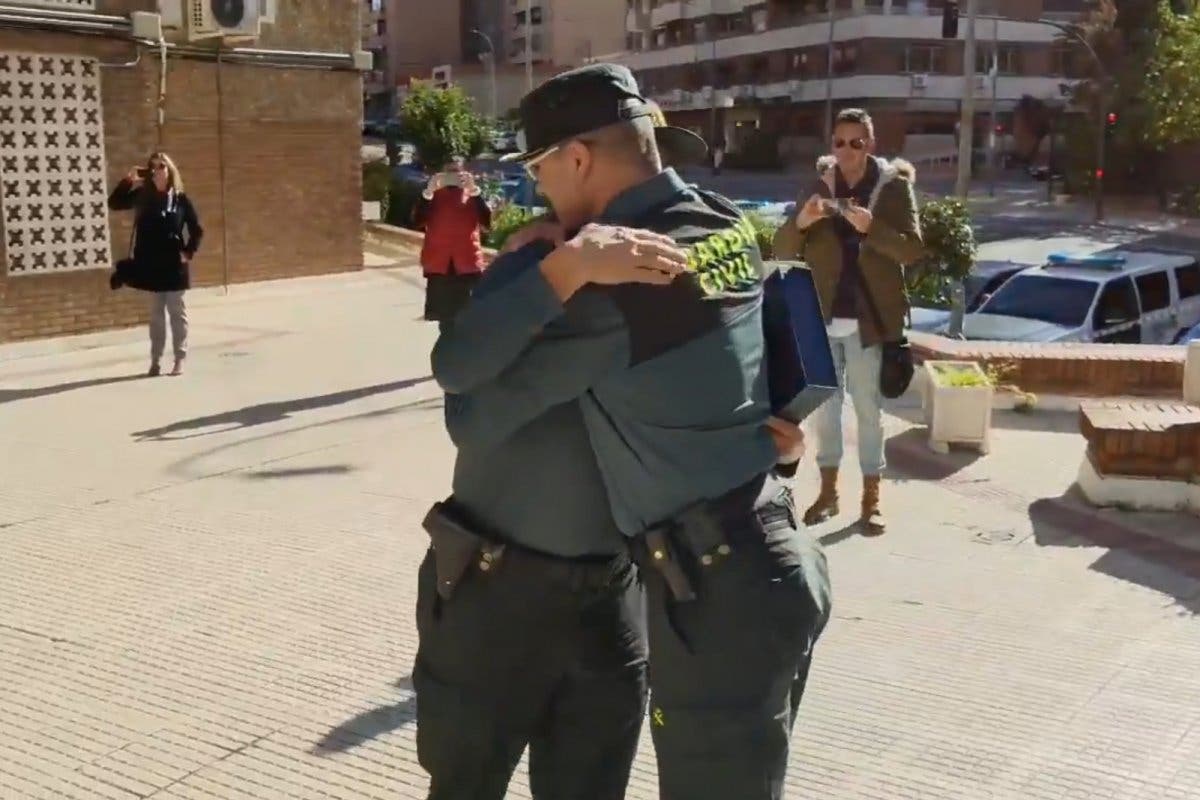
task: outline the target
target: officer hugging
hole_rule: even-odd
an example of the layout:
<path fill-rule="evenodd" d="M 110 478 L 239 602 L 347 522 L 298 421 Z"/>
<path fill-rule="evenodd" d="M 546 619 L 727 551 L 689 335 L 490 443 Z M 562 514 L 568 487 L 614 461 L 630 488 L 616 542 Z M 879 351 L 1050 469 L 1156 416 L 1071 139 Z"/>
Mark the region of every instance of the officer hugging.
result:
<path fill-rule="evenodd" d="M 598 63 L 560 74 L 525 96 L 520 107 L 524 141 L 517 155 L 554 214 L 517 233 L 483 276 L 460 314 L 442 330 L 432 354 L 433 374 L 445 392 L 446 426 L 457 450 L 452 497 L 433 506 L 424 522 L 432 545 L 420 568 L 417 616 L 420 644 L 412 676 L 418 699 L 418 756 L 431 779 L 430 800 L 500 800 L 526 747 L 533 796 L 539 800 L 616 800 L 623 797 L 648 703 L 663 800 L 773 800 L 782 797 L 789 741 L 817 639 L 830 614 L 826 560 L 817 542 L 799 526 L 788 481 L 804 451 L 798 426 L 772 416 L 763 315 L 765 268 L 751 228 L 729 200 L 686 184 L 661 161 L 703 160 L 707 146 L 690 132 L 667 126 L 624 67 Z"/>

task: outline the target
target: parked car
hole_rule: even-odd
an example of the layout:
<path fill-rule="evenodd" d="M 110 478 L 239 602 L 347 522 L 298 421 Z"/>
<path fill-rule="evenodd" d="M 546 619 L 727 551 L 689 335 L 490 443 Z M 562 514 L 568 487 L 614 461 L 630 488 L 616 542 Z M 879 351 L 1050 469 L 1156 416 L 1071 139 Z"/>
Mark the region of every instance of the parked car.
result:
<path fill-rule="evenodd" d="M 963 282 L 965 297 L 965 311 L 969 313 L 976 310 L 998 289 L 1011 277 L 1031 265 L 1005 260 L 986 260 L 976 262 Z M 952 313 L 946 309 L 914 306 L 911 311 L 910 330 L 932 333 L 945 333 Z"/>
<path fill-rule="evenodd" d="M 1194 341 L 1200 341 L 1200 323 L 1189 329 L 1182 330 L 1175 339 L 1174 344 L 1181 345 L 1187 345 Z"/>
<path fill-rule="evenodd" d="M 1171 343 L 1181 331 L 1200 323 L 1200 263 L 1192 256 L 1161 252 L 1111 251 L 1088 255 L 1054 254 L 1044 265 L 1023 270 L 1004 283 L 977 310 L 965 316 L 963 333 L 966 339 L 1039 342 L 1080 342 Z"/>

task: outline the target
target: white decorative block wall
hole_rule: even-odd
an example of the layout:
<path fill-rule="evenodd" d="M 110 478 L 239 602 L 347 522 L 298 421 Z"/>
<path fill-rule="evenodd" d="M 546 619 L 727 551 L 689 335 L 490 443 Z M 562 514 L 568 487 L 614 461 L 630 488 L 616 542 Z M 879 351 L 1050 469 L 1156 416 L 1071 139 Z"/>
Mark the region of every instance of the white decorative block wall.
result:
<path fill-rule="evenodd" d="M 97 59 L 63 55 L 0 52 L 0 213 L 3 219 L 8 275 L 15 276 L 109 267 L 111 262 L 99 68 Z"/>

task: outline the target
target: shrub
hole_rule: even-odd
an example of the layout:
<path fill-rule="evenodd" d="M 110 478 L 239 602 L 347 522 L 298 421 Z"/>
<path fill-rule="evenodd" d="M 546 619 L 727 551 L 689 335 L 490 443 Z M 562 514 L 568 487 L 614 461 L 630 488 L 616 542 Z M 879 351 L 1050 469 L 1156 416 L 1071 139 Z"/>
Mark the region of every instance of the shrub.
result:
<path fill-rule="evenodd" d="M 769 260 L 773 258 L 773 239 L 778 226 L 757 213 L 750 212 L 745 215 L 755 232 L 757 244 L 764 260 Z"/>
<path fill-rule="evenodd" d="M 380 219 L 387 220 L 388 216 L 389 197 L 391 192 L 391 172 L 386 158 L 369 161 L 362 164 L 362 190 L 364 202 L 380 202 Z"/>
<path fill-rule="evenodd" d="M 948 307 L 952 287 L 967 276 L 975 260 L 977 249 L 970 212 L 960 200 L 953 198 L 944 198 L 927 202 L 920 207 L 920 220 L 926 253 L 925 257 L 910 267 L 908 288 L 910 296 L 934 307 Z"/>
<path fill-rule="evenodd" d="M 533 212 L 525 207 L 512 203 L 502 203 L 493 211 L 492 224 L 484 238 L 485 246 L 495 249 L 500 249 L 511 234 L 531 221 L 534 217 Z"/>

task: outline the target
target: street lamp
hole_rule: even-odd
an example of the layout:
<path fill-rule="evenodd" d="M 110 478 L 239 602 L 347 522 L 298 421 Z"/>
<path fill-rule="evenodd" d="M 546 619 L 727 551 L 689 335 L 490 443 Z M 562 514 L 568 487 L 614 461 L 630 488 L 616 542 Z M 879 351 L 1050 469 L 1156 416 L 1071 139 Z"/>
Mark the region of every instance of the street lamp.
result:
<path fill-rule="evenodd" d="M 471 33 L 479 36 L 488 44 L 488 56 L 487 63 L 489 68 L 490 90 L 490 106 L 491 116 L 494 122 L 498 117 L 497 106 L 496 67 L 495 63 L 496 55 L 493 42 L 488 35 L 477 29 L 471 29 Z M 480 57 L 482 61 L 482 53 Z"/>

